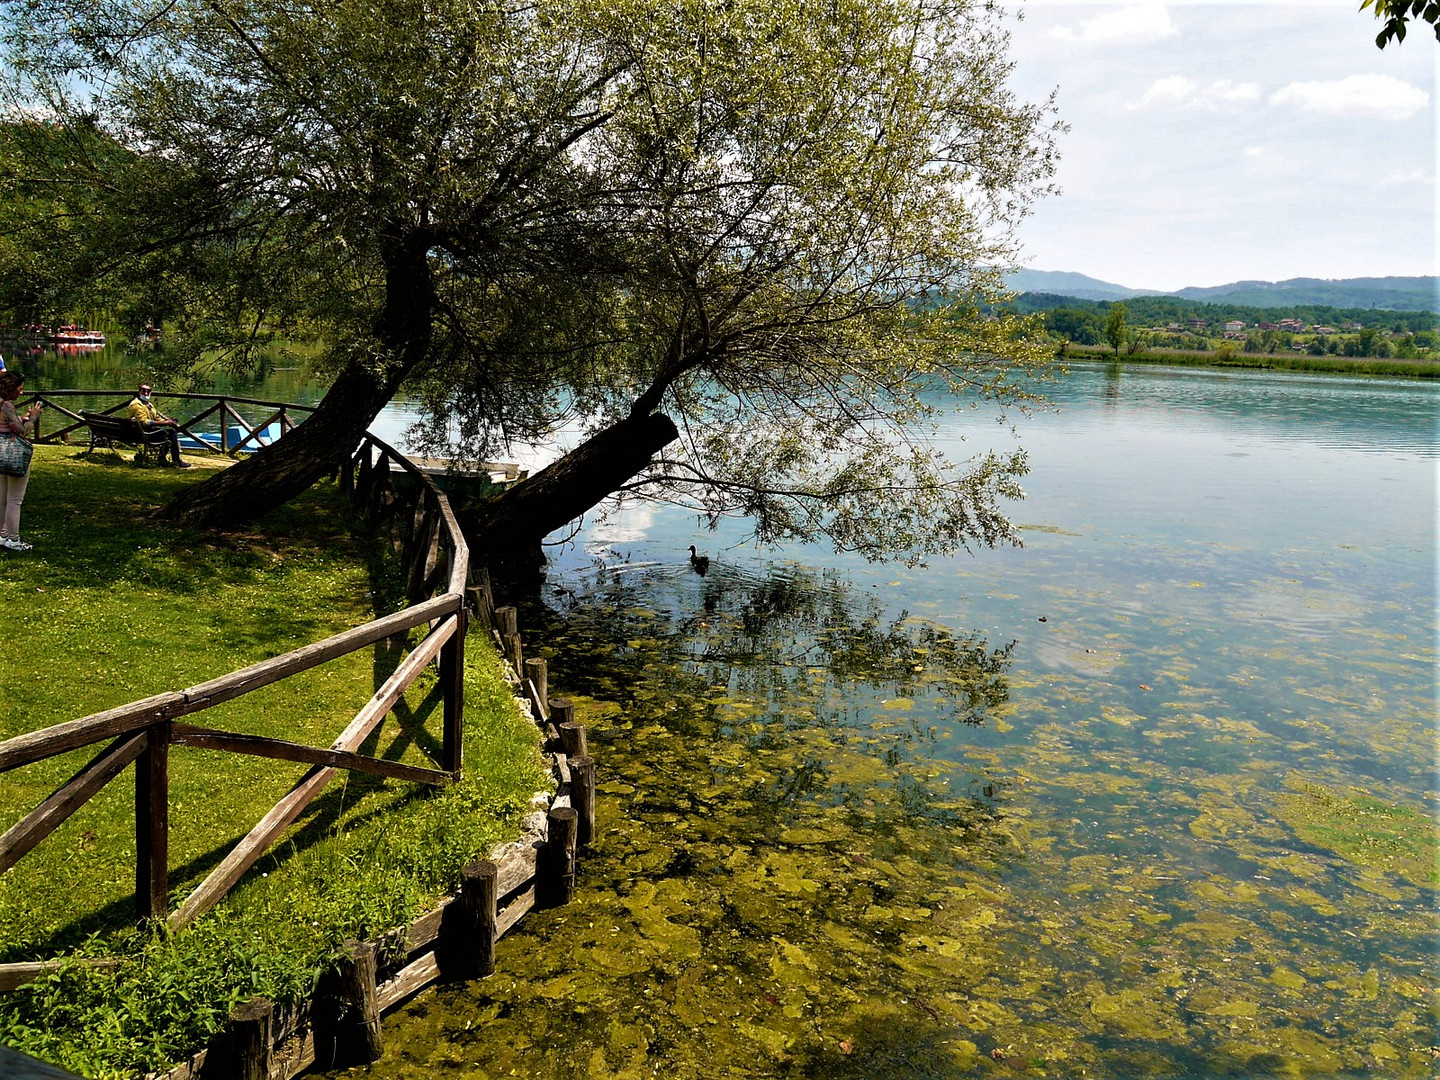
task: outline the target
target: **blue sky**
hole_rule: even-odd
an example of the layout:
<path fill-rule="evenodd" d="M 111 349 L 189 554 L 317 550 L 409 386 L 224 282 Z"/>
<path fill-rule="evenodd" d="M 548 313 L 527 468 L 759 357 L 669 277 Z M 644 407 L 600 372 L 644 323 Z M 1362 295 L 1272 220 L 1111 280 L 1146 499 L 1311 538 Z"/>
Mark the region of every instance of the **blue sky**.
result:
<path fill-rule="evenodd" d="M 1379 51 L 1373 42 L 1380 24 L 1353 0 L 1103 4 L 1026 0 L 1011 7 L 1024 17 L 1011 24 L 1015 90 L 1033 101 L 1057 89 L 1060 118 L 1068 122 L 1057 179 L 1064 193 L 1041 203 L 1020 229 L 1026 267 L 1076 271 L 1131 287 L 1166 289 L 1220 284 L 1236 280 L 1436 274 L 1436 80 L 1440 48 L 1428 26 L 1412 29 L 1405 42 Z"/>

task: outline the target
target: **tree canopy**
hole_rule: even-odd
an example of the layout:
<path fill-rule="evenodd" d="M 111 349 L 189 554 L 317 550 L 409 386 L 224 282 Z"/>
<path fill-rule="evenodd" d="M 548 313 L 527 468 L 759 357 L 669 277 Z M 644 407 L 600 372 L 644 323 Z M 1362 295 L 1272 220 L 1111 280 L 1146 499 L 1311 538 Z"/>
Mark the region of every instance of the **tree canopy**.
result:
<path fill-rule="evenodd" d="M 1440 4 L 1433 0 L 1362 0 L 1361 11 L 1373 8 L 1375 17 L 1381 20 L 1384 25 L 1376 40 L 1377 47 L 1382 49 L 1391 41 L 1402 42 L 1406 35 L 1408 21 L 1420 19 L 1433 25 L 1437 41 L 1440 41 Z"/>
<path fill-rule="evenodd" d="M 1117 356 L 1120 348 L 1125 343 L 1127 330 L 1127 310 L 1125 304 L 1117 302 L 1111 305 L 1105 319 L 1103 332 L 1106 340 L 1111 346 Z"/>
<path fill-rule="evenodd" d="M 987 314 L 1015 257 L 1012 229 L 1046 187 L 1055 161 L 1050 103 L 1021 103 L 1010 91 L 1001 14 L 971 0 L 545 0 L 512 9 L 454 0 L 26 0 L 9 6 L 10 119 L 70 152 L 6 170 L 5 183 L 51 200 L 91 279 L 128 282 L 171 339 L 167 362 L 178 375 L 202 359 L 245 364 L 248 346 L 270 334 L 316 337 L 335 381 L 316 415 L 280 443 L 195 489 L 171 510 L 202 525 L 253 516 L 319 478 L 403 384 L 425 400 L 425 444 L 473 460 L 574 422 L 591 437 L 468 523 L 486 547 L 534 541 L 612 492 L 678 500 L 705 514 L 748 513 L 762 540 L 819 536 L 874 557 L 910 556 L 1014 538 L 1000 507 L 1025 467 L 1019 451 L 951 465 L 927 439 L 926 419 L 940 391 L 1007 406 L 1025 398 L 1012 373 L 1039 361 L 1022 317 Z"/>

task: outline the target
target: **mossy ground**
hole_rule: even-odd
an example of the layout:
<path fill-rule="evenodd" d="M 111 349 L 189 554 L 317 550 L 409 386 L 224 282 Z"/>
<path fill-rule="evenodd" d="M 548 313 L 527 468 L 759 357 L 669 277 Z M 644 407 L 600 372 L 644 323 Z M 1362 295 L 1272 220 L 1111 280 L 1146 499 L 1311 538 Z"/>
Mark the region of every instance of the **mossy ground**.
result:
<path fill-rule="evenodd" d="M 308 992 L 319 969 L 345 937 L 368 936 L 405 922 L 454 884 L 460 867 L 509 835 L 533 791 L 545 784 L 532 723 L 517 710 L 489 643 L 475 634 L 467 647 L 466 781 L 441 791 L 368 777 L 338 777 L 218 910 L 179 935 L 133 931 L 133 784 L 127 771 L 0 880 L 0 961 L 15 961 L 75 953 L 124 956 L 124 967 L 102 973 L 75 968 L 0 998 L 0 1041 L 90 1076 L 123 1075 L 164 1066 L 203 1043 L 235 1002 L 261 993 L 282 1001 Z M 9 613 L 4 684 L 0 692 L 0 739 L 48 726 L 166 690 L 179 689 L 364 622 L 402 605 L 389 544 L 377 539 L 334 487 L 323 484 L 246 531 L 218 533 L 159 527 L 148 515 L 181 486 L 202 479 L 205 470 L 137 469 L 122 455 L 38 446 L 21 527 L 34 552 L 4 555 L 0 607 Z M 171 753 L 171 901 L 178 902 L 304 771 L 303 766 L 176 747 Z M 195 723 L 321 745 L 331 741 L 399 662 L 404 651 L 382 643 L 213 710 Z M 414 686 L 362 749 L 392 760 L 429 765 L 438 741 L 440 698 L 431 676 Z M 8 828 L 89 759 L 94 747 L 0 775 L 0 804 Z"/>

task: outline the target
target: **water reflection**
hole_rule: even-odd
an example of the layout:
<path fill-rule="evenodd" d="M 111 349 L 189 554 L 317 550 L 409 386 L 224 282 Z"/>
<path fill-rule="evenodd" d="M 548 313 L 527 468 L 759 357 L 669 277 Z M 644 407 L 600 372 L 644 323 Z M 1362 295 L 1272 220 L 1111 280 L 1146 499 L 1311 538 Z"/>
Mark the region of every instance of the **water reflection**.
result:
<path fill-rule="evenodd" d="M 386 1031 L 392 1048 L 373 1076 L 415 1078 L 453 1067 L 474 1075 L 746 1077 L 1080 1076 L 1433 1075 L 1440 1027 L 1436 996 L 1434 437 L 1440 387 L 1418 383 L 1076 365 L 1022 434 L 1032 460 L 1025 546 L 911 568 L 876 568 L 796 546 L 788 554 L 809 564 L 766 566 L 729 523 L 708 536 L 712 567 L 699 578 L 682 554 L 701 528 L 690 515 L 657 510 L 618 516 L 560 556 L 554 591 L 524 614 L 528 640 L 554 654 L 552 680 L 580 696 L 602 771 L 599 836 L 574 906 L 539 916 L 503 944 L 495 978 L 423 998 Z M 982 436 L 957 409 L 944 437 Z"/>
<path fill-rule="evenodd" d="M 675 1076 L 910 1075 L 916 1061 L 953 1051 L 930 1027 L 939 1013 L 925 955 L 967 969 L 981 961 L 946 936 L 944 925 L 985 927 L 990 920 L 953 878 L 959 867 L 982 876 L 1017 857 L 999 778 L 961 773 L 934 757 L 934 716 L 916 723 L 913 699 L 945 700 L 959 723 L 978 726 L 1007 698 L 1008 648 L 904 618 L 882 619 L 875 603 L 839 579 L 788 565 L 763 574 L 716 567 L 703 579 L 669 566 L 598 570 L 523 611 L 536 639 L 565 656 L 566 690 L 576 694 L 603 772 L 596 849 L 584 862 L 578 900 L 565 910 L 534 916 L 525 932 L 501 942 L 500 975 L 411 1005 L 375 1074 L 416 1077 L 459 1062 L 488 1075 L 516 1069 L 527 1077 L 623 1075 L 643 1065 Z"/>
<path fill-rule="evenodd" d="M 1042 388 L 1064 412 L 1093 407 L 1094 397 L 1087 375 L 1103 373 L 1102 409 L 1113 413 L 1122 399 L 1128 419 L 1160 425 L 1190 425 L 1243 432 L 1247 439 L 1305 443 L 1321 448 L 1387 454 L 1400 453 L 1431 457 L 1440 456 L 1440 410 L 1434 388 L 1423 381 L 1298 374 L 1277 375 L 1267 372 L 1109 364 L 1070 364 L 1078 378 L 1063 378 Z"/>
<path fill-rule="evenodd" d="M 937 562 L 928 568 L 873 567 L 814 548 L 787 551 L 816 569 L 766 568 L 735 525 L 709 534 L 710 573 L 691 574 L 684 553 L 701 528 L 685 514 L 620 515 L 608 525 L 609 553 L 596 529 L 558 559 L 570 598 L 556 599 L 536 640 L 554 639 L 558 681 L 584 678 L 589 707 L 605 772 L 601 849 L 588 864 L 578 907 L 544 916 L 502 950 L 502 975 L 416 1003 L 376 1076 L 409 1076 L 457 1065 L 489 1075 L 854 1076 L 1431 1076 L 1439 1034 L 1435 947 L 1433 454 L 1419 442 L 1440 404 L 1436 386 L 1285 377 L 1081 369 L 1052 387 L 1059 411 L 1035 415 L 1022 436 L 1032 455 L 1025 548 Z M 928 627 L 949 631 L 960 689 L 937 677 Z M 1364 449 L 1321 449 L 1306 428 L 1343 430 Z M 944 434 L 958 442 L 972 418 L 957 409 Z M 832 632 L 833 588 L 848 614 Z M 577 657 L 575 629 L 595 643 Z M 972 701 L 985 722 L 964 723 Z"/>

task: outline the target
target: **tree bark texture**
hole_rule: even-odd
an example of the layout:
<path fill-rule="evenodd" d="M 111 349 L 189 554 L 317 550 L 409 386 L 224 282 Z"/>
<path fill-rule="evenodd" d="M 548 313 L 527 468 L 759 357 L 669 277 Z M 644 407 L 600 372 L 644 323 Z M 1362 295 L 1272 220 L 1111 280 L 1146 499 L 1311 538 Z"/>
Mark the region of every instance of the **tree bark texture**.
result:
<path fill-rule="evenodd" d="M 679 436 L 673 420 L 661 413 L 629 417 L 601 431 L 535 475 L 509 487 L 500 497 L 456 515 L 471 547 L 472 561 L 483 565 L 513 559 L 538 546 L 543 537 L 585 513 L 641 472 L 659 450 Z"/>
<path fill-rule="evenodd" d="M 396 392 L 405 378 L 423 362 L 429 348 L 434 295 L 424 236 L 413 232 L 390 241 L 383 250 L 387 293 L 373 332 L 390 359 L 382 372 L 353 360 L 340 373 L 312 415 L 284 437 L 202 483 L 185 489 L 161 510 L 159 516 L 203 529 L 233 527 L 253 521 L 298 495 L 334 471 Z"/>

